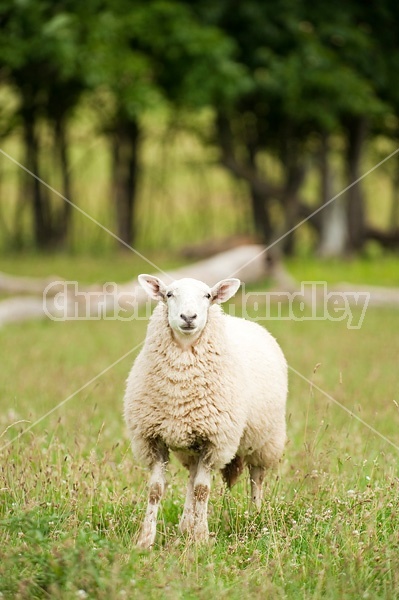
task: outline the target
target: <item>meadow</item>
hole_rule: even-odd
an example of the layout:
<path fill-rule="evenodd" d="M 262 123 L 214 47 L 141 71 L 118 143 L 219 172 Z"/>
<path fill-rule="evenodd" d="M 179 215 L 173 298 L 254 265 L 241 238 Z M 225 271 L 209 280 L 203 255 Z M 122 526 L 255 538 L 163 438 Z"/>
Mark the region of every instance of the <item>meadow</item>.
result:
<path fill-rule="evenodd" d="M 138 551 L 133 544 L 145 509 L 147 472 L 132 457 L 122 418 L 123 383 L 146 332 L 146 321 L 35 321 L 9 325 L 0 330 L 1 359 L 0 370 L 0 597 L 6 599 L 63 598 L 229 599 L 258 598 L 348 598 L 392 599 L 399 594 L 398 451 L 399 405 L 399 310 L 368 307 L 361 329 L 348 329 L 345 322 L 276 320 L 264 323 L 281 344 L 291 368 L 287 418 L 289 439 L 284 457 L 277 471 L 268 474 L 262 511 L 254 515 L 248 503 L 248 483 L 244 477 L 230 493 L 226 492 L 218 473 L 213 479 L 210 507 L 211 544 L 195 547 L 179 535 L 177 525 L 184 498 L 186 475 L 174 460 L 170 467 L 167 492 L 161 510 L 156 547 L 150 552 Z M 129 279 L 149 268 L 132 255 L 70 258 L 64 255 L 17 257 L 2 258 L 1 271 L 38 275 L 55 274 L 87 282 Z M 397 257 L 383 257 L 374 261 L 358 259 L 350 263 L 294 259 L 286 265 L 298 280 L 319 280 L 398 285 Z M 150 256 L 165 269 L 175 265 L 177 257 Z"/>

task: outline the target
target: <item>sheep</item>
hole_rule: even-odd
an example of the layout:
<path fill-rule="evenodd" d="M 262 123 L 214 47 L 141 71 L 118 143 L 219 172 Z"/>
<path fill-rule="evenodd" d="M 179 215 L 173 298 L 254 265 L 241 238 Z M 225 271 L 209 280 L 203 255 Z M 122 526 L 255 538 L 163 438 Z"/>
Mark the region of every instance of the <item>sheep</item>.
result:
<path fill-rule="evenodd" d="M 149 322 L 145 342 L 128 376 L 124 401 L 124 414 L 134 456 L 151 469 L 147 509 L 137 543 L 140 548 L 151 548 L 155 542 L 157 513 L 166 485 L 165 473 L 171 450 L 189 472 L 186 498 L 179 525 L 181 533 L 190 535 L 196 542 L 206 541 L 209 537 L 207 514 L 212 469 L 220 469 L 228 488 L 233 485 L 247 464 L 249 469 L 252 501 L 259 511 L 262 499 L 262 484 L 266 469 L 275 466 L 282 456 L 286 440 L 285 408 L 287 392 L 287 366 L 282 350 L 268 331 L 254 322 L 225 314 L 219 305 L 232 297 L 242 284 L 238 279 L 224 279 L 211 288 L 199 280 L 185 278 L 166 285 L 157 277 L 141 274 L 138 281 L 150 297 L 158 301 Z"/>

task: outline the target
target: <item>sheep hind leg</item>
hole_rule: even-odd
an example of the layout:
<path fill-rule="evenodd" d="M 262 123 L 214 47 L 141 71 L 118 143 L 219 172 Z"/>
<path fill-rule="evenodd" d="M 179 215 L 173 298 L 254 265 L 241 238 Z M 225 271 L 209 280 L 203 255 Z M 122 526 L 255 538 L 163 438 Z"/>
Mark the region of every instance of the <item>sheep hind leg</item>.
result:
<path fill-rule="evenodd" d="M 251 499 L 254 504 L 257 511 L 260 511 L 261 507 L 263 493 L 262 486 L 266 468 L 262 467 L 250 465 L 249 467 L 251 488 Z"/>
<path fill-rule="evenodd" d="M 158 461 L 153 467 L 149 484 L 149 491 L 148 502 L 145 516 L 137 543 L 138 548 L 147 549 L 152 547 L 155 541 L 156 533 L 157 518 L 160 502 L 165 491 L 166 481 L 165 473 L 166 463 L 162 461 Z"/>
<path fill-rule="evenodd" d="M 189 471 L 189 480 L 188 480 L 186 496 L 182 516 L 180 520 L 179 525 L 180 532 L 184 534 L 189 533 L 193 533 L 194 527 L 195 502 L 194 489 L 194 483 L 198 464 L 197 460 L 193 460 L 189 465 L 186 465 Z"/>

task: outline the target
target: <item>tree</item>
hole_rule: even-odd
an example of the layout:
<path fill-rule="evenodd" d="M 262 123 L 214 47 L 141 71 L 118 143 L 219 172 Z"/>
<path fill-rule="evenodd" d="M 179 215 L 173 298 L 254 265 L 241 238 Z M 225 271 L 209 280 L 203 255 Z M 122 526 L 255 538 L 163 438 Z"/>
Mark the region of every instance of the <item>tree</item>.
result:
<path fill-rule="evenodd" d="M 205 21 L 217 26 L 237 44 L 237 61 L 244 65 L 250 77 L 251 85 L 235 97 L 226 110 L 215 104 L 215 139 L 220 148 L 223 164 L 236 176 L 248 182 L 255 227 L 268 244 L 293 227 L 309 211 L 300 195 L 309 162 L 315 160 L 320 151 L 324 151 L 325 172 L 329 159 L 328 137 L 340 133 L 348 140 L 346 157 L 348 184 L 360 175 L 360 162 L 368 123 L 384 109 L 365 65 L 372 62 L 374 41 L 369 39 L 367 29 L 359 27 L 359 1 L 345 2 L 339 11 L 338 6 L 318 5 L 309 2 L 299 3 L 289 0 L 279 0 L 273 3 L 253 1 L 224 0 L 216 5 L 206 1 L 197 4 L 197 10 Z M 362 198 L 359 186 L 348 193 L 348 212 L 349 236 L 356 248 L 361 247 L 364 227 Z M 267 155 L 274 156 L 280 175 L 273 175 Z M 292 236 L 286 236 L 285 251 L 293 251 Z M 320 220 L 315 220 L 316 227 L 320 232 Z"/>
<path fill-rule="evenodd" d="M 68 161 L 67 123 L 84 90 L 79 58 L 79 36 L 81 23 L 71 2 L 52 3 L 48 0 L 38 2 L 20 3 L 5 0 L 0 6 L 0 71 L 2 81 L 10 84 L 17 97 L 16 121 L 20 124 L 25 151 L 24 165 L 40 179 L 44 173 L 41 151 L 43 143 L 45 124 L 52 128 L 55 162 L 61 172 L 61 191 L 69 200 L 73 200 Z M 64 202 L 52 203 L 48 190 L 35 178 L 30 176 L 23 179 L 23 193 L 29 202 L 32 213 L 34 243 L 39 249 L 64 244 L 69 230 L 71 213 L 69 204 Z"/>
<path fill-rule="evenodd" d="M 23 163 L 39 177 L 47 178 L 48 160 L 44 160 L 43 149 L 51 131 L 54 164 L 64 196 L 73 201 L 73 183 L 70 176 L 68 135 L 72 114 L 83 98 L 90 98 L 98 116 L 99 127 L 109 141 L 112 203 L 117 232 L 123 244 L 133 245 L 137 228 L 136 203 L 146 116 L 166 108 L 175 119 L 206 107 L 212 109 L 213 121 L 211 143 L 218 148 L 222 165 L 235 177 L 247 183 L 255 230 L 268 245 L 282 237 L 281 249 L 288 254 L 295 251 L 295 225 L 317 207 L 325 205 L 337 188 L 331 156 L 340 152 L 344 183 L 351 184 L 361 176 L 365 145 L 378 134 L 398 140 L 399 87 L 395 84 L 399 61 L 397 46 L 399 10 L 393 0 L 365 4 L 357 0 L 338 0 L 334 5 L 294 0 L 259 1 L 211 0 L 89 0 L 83 4 L 77 0 L 18 2 L 3 0 L 0 6 L 0 81 L 12 87 L 19 103 L 9 122 L 21 129 L 25 155 Z M 368 224 L 361 184 L 349 188 L 340 209 L 332 206 L 311 219 L 323 252 L 342 251 L 344 241 L 348 251 L 358 252 L 371 232 Z M 33 237 L 38 248 L 65 244 L 71 223 L 71 205 L 53 199 L 37 180 L 24 177 L 20 198 L 27 198 L 32 213 Z M 319 197 L 311 200 L 303 198 L 307 172 L 316 166 L 319 174 Z M 340 243 L 332 244 L 338 230 Z"/>
<path fill-rule="evenodd" d="M 231 59 L 233 44 L 215 28 L 200 21 L 189 7 L 178 1 L 170 0 L 135 1 L 120 0 L 107 3 L 89 37 L 86 61 L 91 87 L 108 91 L 101 109 L 102 126 L 111 141 L 112 171 L 112 196 L 116 211 L 117 233 L 123 242 L 130 245 L 134 243 L 136 222 L 135 215 L 136 194 L 140 167 L 140 149 L 143 138 L 143 119 L 150 110 L 156 111 L 163 107 L 171 107 L 175 110 L 194 110 L 205 106 L 229 94 L 229 89 L 235 89 L 241 72 Z"/>

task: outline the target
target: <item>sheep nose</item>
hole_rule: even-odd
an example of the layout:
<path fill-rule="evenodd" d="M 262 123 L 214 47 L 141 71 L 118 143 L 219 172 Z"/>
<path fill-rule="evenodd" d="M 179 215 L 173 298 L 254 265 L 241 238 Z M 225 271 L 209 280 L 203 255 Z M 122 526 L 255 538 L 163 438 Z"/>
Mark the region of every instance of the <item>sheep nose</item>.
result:
<path fill-rule="evenodd" d="M 190 324 L 197 318 L 197 314 L 191 315 L 191 316 L 183 314 L 180 314 L 180 318 L 188 324 Z"/>

